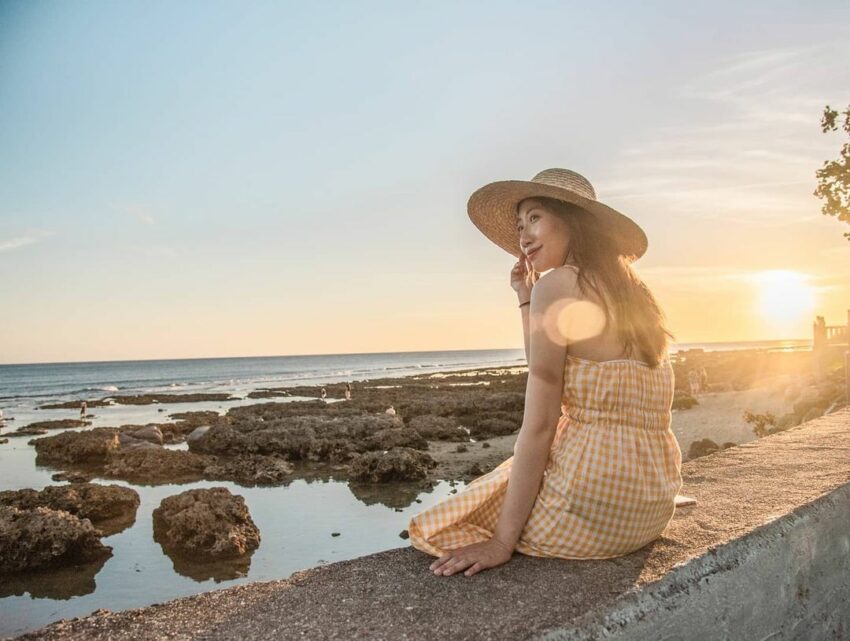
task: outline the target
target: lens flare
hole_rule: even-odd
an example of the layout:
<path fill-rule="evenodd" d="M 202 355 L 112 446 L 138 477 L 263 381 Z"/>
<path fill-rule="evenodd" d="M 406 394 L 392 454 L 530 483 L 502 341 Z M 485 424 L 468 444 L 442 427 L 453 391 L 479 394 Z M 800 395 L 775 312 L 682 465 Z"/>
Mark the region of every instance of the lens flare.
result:
<path fill-rule="evenodd" d="M 557 332 L 557 336 L 551 336 L 552 341 L 572 343 L 598 336 L 603 333 L 606 321 L 604 312 L 601 307 L 589 301 L 577 300 L 564 301 L 553 312 L 555 316 L 555 322 L 547 325 Z"/>

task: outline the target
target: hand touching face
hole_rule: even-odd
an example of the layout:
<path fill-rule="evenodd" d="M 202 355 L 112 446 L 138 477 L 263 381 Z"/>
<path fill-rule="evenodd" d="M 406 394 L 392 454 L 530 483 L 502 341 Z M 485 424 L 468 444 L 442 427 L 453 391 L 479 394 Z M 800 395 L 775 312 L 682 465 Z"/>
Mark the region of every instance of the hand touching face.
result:
<path fill-rule="evenodd" d="M 529 260 L 525 255 L 521 255 L 519 260 L 515 263 L 511 271 L 511 286 L 517 293 L 521 303 L 530 300 L 530 293 L 535 282 L 539 279 L 540 275 L 537 271 L 535 271 Z"/>

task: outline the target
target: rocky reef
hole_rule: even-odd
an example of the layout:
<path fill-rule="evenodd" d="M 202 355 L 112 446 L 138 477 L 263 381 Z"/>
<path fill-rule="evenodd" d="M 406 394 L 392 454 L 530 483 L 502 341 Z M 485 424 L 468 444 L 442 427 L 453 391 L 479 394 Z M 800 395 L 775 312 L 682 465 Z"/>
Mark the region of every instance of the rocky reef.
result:
<path fill-rule="evenodd" d="M 385 483 L 395 481 L 421 480 L 427 477 L 429 469 L 436 466 L 434 459 L 426 453 L 406 447 L 394 447 L 386 451 L 372 451 L 360 456 L 354 461 L 351 471 L 351 479 L 358 481 L 366 481 L 374 483 Z"/>
<path fill-rule="evenodd" d="M 154 527 L 154 537 L 168 553 L 215 559 L 234 557 L 244 555 L 258 548 L 260 543 L 260 533 L 250 516 L 242 496 L 233 494 L 224 487 L 190 490 L 163 500 L 153 513 Z"/>
<path fill-rule="evenodd" d="M 155 484 L 201 480 L 229 480 L 246 485 L 287 483 L 293 474 L 310 474 L 304 465 L 334 466 L 334 477 L 365 481 L 370 478 L 400 481 L 427 481 L 435 468 L 433 458 L 408 453 L 425 453 L 436 443 L 464 443 L 514 434 L 521 425 L 524 398 L 522 376 L 502 371 L 477 372 L 476 385 L 466 385 L 470 376 L 458 375 L 404 379 L 405 385 L 353 383 L 353 400 L 342 402 L 297 399 L 319 392 L 319 388 L 286 388 L 291 401 L 262 403 L 231 408 L 224 416 L 212 411 L 175 413 L 169 416 L 176 421 L 68 432 L 31 441 L 38 452 L 37 464 L 57 467 L 79 481 L 92 474 L 142 484 Z M 163 447 L 187 441 L 188 452 Z M 467 478 L 467 467 L 458 471 L 457 478 Z M 392 406 L 394 414 L 383 411 Z"/>
<path fill-rule="evenodd" d="M 94 527 L 90 521 L 65 512 L 42 507 L 27 509 L 3 505 L 0 509 L 0 574 L 14 573 L 91 561 L 111 556 L 111 549 L 100 542 L 101 532 Z"/>
<path fill-rule="evenodd" d="M 88 483 L 79 483 L 70 485 L 50 485 L 39 491 L 29 489 L 13 490 L 0 492 L 0 505 L 26 510 L 43 507 L 58 511 L 63 511 L 82 519 L 87 519 L 106 535 L 121 531 L 133 524 L 140 501 L 138 493 L 134 489 L 113 485 L 103 485 Z"/>

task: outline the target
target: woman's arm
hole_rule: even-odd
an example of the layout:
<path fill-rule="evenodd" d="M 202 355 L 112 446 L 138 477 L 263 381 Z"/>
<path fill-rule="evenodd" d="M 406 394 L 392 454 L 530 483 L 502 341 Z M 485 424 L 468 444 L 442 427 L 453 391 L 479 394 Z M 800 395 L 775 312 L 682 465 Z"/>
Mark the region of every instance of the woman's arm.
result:
<path fill-rule="evenodd" d="M 529 360 L 529 325 L 530 305 L 523 305 L 520 309 L 523 331 L 525 355 L 527 364 Z"/>
<path fill-rule="evenodd" d="M 560 414 L 566 351 L 572 317 L 582 315 L 583 305 L 571 305 L 580 298 L 575 271 L 555 269 L 539 280 L 532 289 L 530 310 L 523 315 L 525 331 L 527 318 L 526 345 L 529 367 L 523 423 L 519 433 L 506 493 L 493 535 L 489 540 L 448 551 L 429 566 L 435 574 L 446 576 L 463 571 L 468 577 L 482 570 L 500 565 L 509 561 L 529 517 L 538 494 Z"/>
<path fill-rule="evenodd" d="M 523 328 L 524 347 L 527 363 L 529 356 L 529 313 L 530 305 L 524 303 L 529 303 L 534 285 L 540 278 L 539 273 L 535 272 L 527 257 L 523 254 L 519 257 L 519 261 L 514 266 L 511 272 L 511 286 L 516 292 L 518 297 L 517 299 L 520 304 L 521 316 Z"/>
<path fill-rule="evenodd" d="M 532 290 L 530 310 L 522 312 L 529 366 L 523 423 L 514 449 L 515 453 L 505 498 L 493 538 L 513 549 L 519 540 L 538 493 L 560 415 L 567 347 L 567 326 L 571 320 L 569 306 L 579 298 L 576 273 L 570 270 L 553 270 L 540 279 Z"/>

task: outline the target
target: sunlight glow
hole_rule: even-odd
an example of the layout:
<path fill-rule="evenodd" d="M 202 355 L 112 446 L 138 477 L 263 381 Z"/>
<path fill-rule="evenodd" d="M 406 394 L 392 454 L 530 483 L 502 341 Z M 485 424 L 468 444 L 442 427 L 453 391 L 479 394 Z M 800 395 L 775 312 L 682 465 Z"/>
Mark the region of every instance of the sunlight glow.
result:
<path fill-rule="evenodd" d="M 765 320 L 777 323 L 793 322 L 811 317 L 815 306 L 815 290 L 807 283 L 809 277 L 798 272 L 786 270 L 771 270 L 757 273 L 754 278 L 759 294 L 759 310 Z"/>

